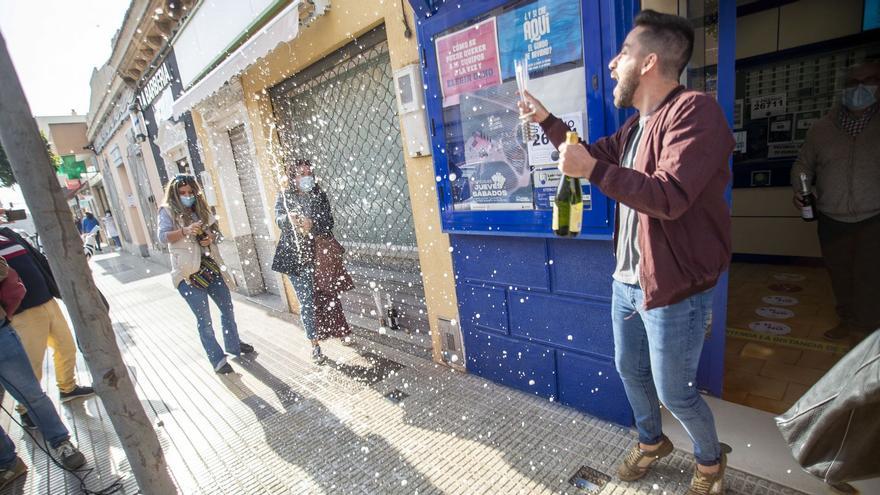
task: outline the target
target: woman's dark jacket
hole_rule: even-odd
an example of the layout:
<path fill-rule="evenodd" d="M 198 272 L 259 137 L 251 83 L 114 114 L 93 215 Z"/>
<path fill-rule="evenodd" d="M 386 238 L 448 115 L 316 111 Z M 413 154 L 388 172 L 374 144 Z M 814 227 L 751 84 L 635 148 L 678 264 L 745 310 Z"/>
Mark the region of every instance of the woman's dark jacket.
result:
<path fill-rule="evenodd" d="M 273 271 L 290 275 L 299 275 L 305 270 L 313 271 L 314 267 L 314 245 L 313 238 L 317 235 L 331 235 L 334 224 L 330 203 L 324 191 L 316 185 L 310 193 L 298 194 L 289 188 L 278 195 L 275 206 L 275 220 L 282 232 L 277 246 L 272 266 Z M 311 232 L 305 234 L 295 231 L 288 217 L 288 212 L 311 219 L 313 223 Z"/>

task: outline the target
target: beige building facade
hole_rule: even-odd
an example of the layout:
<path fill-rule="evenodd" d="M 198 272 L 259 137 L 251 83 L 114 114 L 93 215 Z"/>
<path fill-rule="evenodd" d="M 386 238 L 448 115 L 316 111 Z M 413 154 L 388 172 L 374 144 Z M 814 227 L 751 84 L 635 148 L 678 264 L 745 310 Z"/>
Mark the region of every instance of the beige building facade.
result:
<path fill-rule="evenodd" d="M 243 52 L 252 54 L 245 64 L 236 61 L 238 51 L 210 67 L 185 67 L 186 45 L 174 44 L 182 74 L 201 73 L 202 79 L 194 79 L 175 103 L 175 113 L 192 109 L 205 164 L 217 197 L 217 210 L 223 230 L 236 241 L 224 251 L 226 262 L 245 274 L 244 290 L 269 286 L 266 277 L 276 278 L 282 297 L 296 310 L 296 298 L 289 281 L 267 271 L 278 235 L 273 208 L 284 182 L 283 165 L 296 158 L 310 158 L 321 185 L 330 197 L 336 222 L 335 234 L 348 251 L 347 262 L 359 286 L 342 300 L 350 321 L 378 339 L 391 338 L 441 362 L 440 326 L 455 326 L 458 316 L 448 236 L 441 232 L 431 156 L 410 156 L 396 99 L 393 73 L 419 62 L 418 43 L 410 30 L 413 20 L 408 5 L 334 0 L 313 6 L 298 2 L 273 2 L 274 14 L 253 30 L 255 36 L 232 37 Z M 178 39 L 184 39 L 199 15 L 198 9 Z M 312 122 L 308 129 L 295 127 L 302 122 Z M 291 16 L 299 16 L 299 22 L 291 25 Z M 276 43 L 267 49 L 265 37 Z M 261 270 L 247 268 L 257 263 Z"/>

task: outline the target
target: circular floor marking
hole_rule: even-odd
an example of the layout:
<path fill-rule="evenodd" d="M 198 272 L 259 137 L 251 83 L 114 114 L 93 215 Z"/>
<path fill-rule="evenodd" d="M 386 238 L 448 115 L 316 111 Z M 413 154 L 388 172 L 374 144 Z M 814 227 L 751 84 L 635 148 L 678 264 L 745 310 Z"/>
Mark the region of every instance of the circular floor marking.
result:
<path fill-rule="evenodd" d="M 794 293 L 799 292 L 803 290 L 803 288 L 797 285 L 788 283 L 776 283 L 778 284 L 773 284 L 769 286 L 770 289 L 777 292 Z"/>
<path fill-rule="evenodd" d="M 771 306 L 765 307 L 760 307 L 755 310 L 756 314 L 764 318 L 769 318 L 773 319 L 782 320 L 792 318 L 796 314 L 791 310 L 786 308 Z"/>
<path fill-rule="evenodd" d="M 755 332 L 764 334 L 783 335 L 787 334 L 791 332 L 791 327 L 782 323 L 771 321 L 757 321 L 749 324 L 750 329 Z"/>
<path fill-rule="evenodd" d="M 769 305 L 778 306 L 794 306 L 800 303 L 797 298 L 789 296 L 772 295 L 762 297 L 762 302 Z"/>

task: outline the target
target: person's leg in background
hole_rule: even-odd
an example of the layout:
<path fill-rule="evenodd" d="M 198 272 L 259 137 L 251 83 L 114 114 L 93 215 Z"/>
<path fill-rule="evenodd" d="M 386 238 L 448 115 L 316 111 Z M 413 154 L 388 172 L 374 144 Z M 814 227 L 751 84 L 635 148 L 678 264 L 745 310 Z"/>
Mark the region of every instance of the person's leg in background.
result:
<path fill-rule="evenodd" d="M 852 225 L 834 220 L 820 213 L 818 217 L 818 233 L 823 259 L 828 270 L 836 303 L 836 309 L 840 322 L 837 326 L 825 332 L 824 336 L 830 340 L 839 340 L 847 338 L 849 334 L 849 329 L 854 323 L 854 297 L 856 246 L 856 236 Z"/>
<path fill-rule="evenodd" d="M 323 364 L 324 358 L 317 338 L 316 319 L 314 300 L 314 284 L 313 271 L 309 270 L 305 270 L 296 276 L 288 276 L 293 286 L 299 302 L 301 319 L 307 338 L 312 343 L 312 359 L 318 364 Z"/>
<path fill-rule="evenodd" d="M 47 348 L 51 319 L 45 304 L 20 311 L 14 317 L 16 332 L 25 351 L 33 373 L 38 383 L 42 381 L 42 368 Z M 35 428 L 36 424 L 28 414 L 24 404 L 20 403 L 15 406 L 20 415 L 23 423 L 30 428 Z"/>
<path fill-rule="evenodd" d="M 862 338 L 871 332 L 880 328 L 880 290 L 877 285 L 880 280 L 880 265 L 877 261 L 877 256 L 880 251 L 880 214 L 858 223 L 855 239 L 853 299 L 853 312 L 855 327 L 856 339 Z"/>
<path fill-rule="evenodd" d="M 52 449 L 63 465 L 69 469 L 77 469 L 85 463 L 85 457 L 71 444 L 69 432 L 61 420 L 51 401 L 41 388 L 32 371 L 30 362 L 19 337 L 11 325 L 7 323 L 0 327 L 0 383 L 17 401 L 26 405 L 29 414 L 47 443 Z"/>
<path fill-rule="evenodd" d="M 70 327 L 62 312 L 57 300 L 53 299 L 44 304 L 49 322 L 48 347 L 53 348 L 53 360 L 55 368 L 56 380 L 62 402 L 94 395 L 94 390 L 90 387 L 77 385 L 75 372 L 77 355 L 77 347 Z"/>
<path fill-rule="evenodd" d="M 17 454 L 12 440 L 4 430 L 0 427 L 0 491 L 27 472 L 27 467 Z"/>

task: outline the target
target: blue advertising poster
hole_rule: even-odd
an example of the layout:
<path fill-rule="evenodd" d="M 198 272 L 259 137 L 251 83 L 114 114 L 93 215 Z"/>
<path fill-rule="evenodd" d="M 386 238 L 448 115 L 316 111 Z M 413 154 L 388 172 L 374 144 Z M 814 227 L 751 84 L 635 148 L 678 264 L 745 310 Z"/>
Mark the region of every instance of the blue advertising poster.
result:
<path fill-rule="evenodd" d="M 562 173 L 554 166 L 551 167 L 541 167 L 537 168 L 533 171 L 534 193 L 534 199 L 535 209 L 542 210 L 551 210 Z M 592 209 L 591 185 L 588 181 L 582 180 L 582 193 L 584 210 L 587 211 Z"/>
<path fill-rule="evenodd" d="M 498 16 L 498 45 L 503 79 L 515 77 L 514 61 L 527 59 L 530 73 L 538 72 L 555 65 L 578 60 L 582 57 L 582 39 L 579 3 L 571 0 L 540 0 Z"/>
<path fill-rule="evenodd" d="M 864 8 L 863 25 L 863 30 L 866 31 L 878 28 L 880 28 L 880 0 L 866 0 Z"/>

